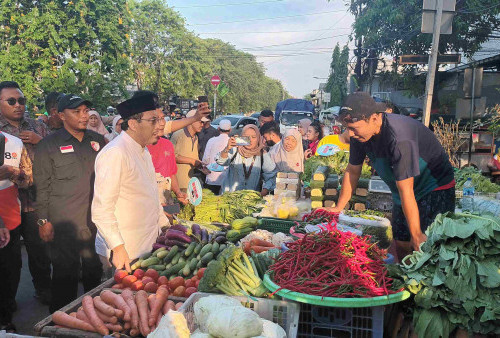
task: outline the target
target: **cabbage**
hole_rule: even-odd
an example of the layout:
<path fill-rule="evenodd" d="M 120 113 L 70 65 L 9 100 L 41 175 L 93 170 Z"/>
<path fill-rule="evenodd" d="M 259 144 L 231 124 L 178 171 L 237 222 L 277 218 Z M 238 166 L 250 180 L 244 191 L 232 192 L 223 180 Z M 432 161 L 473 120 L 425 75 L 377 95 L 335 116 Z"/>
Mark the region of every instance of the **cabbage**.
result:
<path fill-rule="evenodd" d="M 266 320 L 262 319 L 263 323 L 263 331 L 261 335 L 262 337 L 269 338 L 286 338 L 286 333 L 284 329 L 279 325 L 268 320 Z"/>
<path fill-rule="evenodd" d="M 241 303 L 237 300 L 228 296 L 224 296 L 214 295 L 215 296 L 202 297 L 195 303 L 194 308 L 195 319 L 197 324 L 201 331 L 205 333 L 208 332 L 207 327 L 207 320 L 210 315 L 213 311 L 218 310 L 225 307 L 242 307 Z"/>
<path fill-rule="evenodd" d="M 207 323 L 208 333 L 216 337 L 223 338 L 229 337 L 242 338 L 253 337 L 261 335 L 263 330 L 263 322 L 257 313 L 249 309 L 244 307 L 239 304 L 239 306 L 219 308 L 212 312 L 208 318 Z"/>

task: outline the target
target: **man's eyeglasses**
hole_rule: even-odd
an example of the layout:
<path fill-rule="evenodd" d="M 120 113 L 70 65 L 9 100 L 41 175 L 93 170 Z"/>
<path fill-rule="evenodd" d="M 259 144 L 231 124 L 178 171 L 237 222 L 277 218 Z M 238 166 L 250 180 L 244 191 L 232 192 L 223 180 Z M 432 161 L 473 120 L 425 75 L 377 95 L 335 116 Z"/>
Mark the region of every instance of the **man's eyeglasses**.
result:
<path fill-rule="evenodd" d="M 146 121 L 150 122 L 154 125 L 155 124 L 159 124 L 165 121 L 163 120 L 165 119 L 161 118 L 144 119 L 140 118 L 142 119 L 136 119 L 142 121 Z"/>
<path fill-rule="evenodd" d="M 25 97 L 21 97 L 17 99 L 15 98 L 9 98 L 5 100 L 1 100 L 4 101 L 5 101 L 11 106 L 15 106 L 16 104 L 16 102 L 20 104 L 18 105 L 25 105 L 27 100 L 26 99 Z"/>

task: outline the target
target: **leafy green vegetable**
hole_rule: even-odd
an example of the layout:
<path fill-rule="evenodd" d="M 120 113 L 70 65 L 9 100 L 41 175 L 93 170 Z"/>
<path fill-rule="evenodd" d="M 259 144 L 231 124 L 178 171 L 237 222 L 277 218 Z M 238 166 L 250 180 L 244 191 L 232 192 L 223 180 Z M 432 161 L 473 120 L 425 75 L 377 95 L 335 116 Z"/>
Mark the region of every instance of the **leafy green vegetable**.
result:
<path fill-rule="evenodd" d="M 462 190 L 464 184 L 470 176 L 476 192 L 491 193 L 495 193 L 500 192 L 500 185 L 493 183 L 486 177 L 482 175 L 481 171 L 472 167 L 466 167 L 455 171 L 455 175 L 456 187 L 457 190 Z"/>
<path fill-rule="evenodd" d="M 500 236 L 500 224 L 497 218 L 464 214 L 440 214 L 426 231 L 427 241 L 421 245 L 421 251 L 416 251 L 403 259 L 400 275 L 407 287 L 415 296 L 414 326 L 419 337 L 447 337 L 457 327 L 476 333 L 487 334 L 500 334 L 500 306 Z"/>
<path fill-rule="evenodd" d="M 349 160 L 349 152 L 340 151 L 331 156 L 313 156 L 305 161 L 304 166 L 304 171 L 301 175 L 301 180 L 308 183 L 311 179 L 313 174 L 319 166 L 325 166 L 325 165 L 330 167 L 330 174 L 343 175 L 348 164 Z M 364 163 L 362 169 L 361 178 L 367 178 L 371 177 L 371 167 Z"/>

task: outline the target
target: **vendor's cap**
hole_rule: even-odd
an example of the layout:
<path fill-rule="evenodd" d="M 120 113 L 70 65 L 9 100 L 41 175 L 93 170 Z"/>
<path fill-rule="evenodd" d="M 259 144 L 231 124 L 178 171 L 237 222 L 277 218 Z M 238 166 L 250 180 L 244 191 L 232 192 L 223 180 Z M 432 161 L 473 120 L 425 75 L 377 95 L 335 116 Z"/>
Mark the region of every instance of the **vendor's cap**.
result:
<path fill-rule="evenodd" d="M 62 112 L 66 109 L 75 109 L 84 104 L 88 107 L 90 108 L 93 104 L 88 100 L 84 99 L 76 95 L 72 94 L 67 94 L 65 95 L 59 99 L 58 104 L 58 112 Z"/>
<path fill-rule="evenodd" d="M 155 110 L 159 107 L 158 100 L 157 96 L 153 93 L 145 95 L 138 95 L 117 105 L 118 114 L 122 116 L 123 119 L 127 119 L 134 115 L 139 114 L 143 112 Z"/>
<path fill-rule="evenodd" d="M 353 123 L 361 120 L 367 118 L 373 114 L 383 112 L 385 111 L 385 105 L 376 102 L 368 93 L 362 92 L 357 92 L 348 95 L 345 99 L 339 112 L 339 117 L 341 122 Z"/>
<path fill-rule="evenodd" d="M 187 118 L 195 116 L 196 112 L 196 110 L 192 109 L 194 110 L 190 110 L 186 115 L 186 119 Z M 208 122 L 211 120 L 209 119 L 205 117 L 204 117 L 200 120 L 203 122 Z"/>
<path fill-rule="evenodd" d="M 229 120 L 225 119 L 224 119 L 220 121 L 219 125 L 219 129 L 223 131 L 227 131 L 231 130 L 231 122 Z"/>

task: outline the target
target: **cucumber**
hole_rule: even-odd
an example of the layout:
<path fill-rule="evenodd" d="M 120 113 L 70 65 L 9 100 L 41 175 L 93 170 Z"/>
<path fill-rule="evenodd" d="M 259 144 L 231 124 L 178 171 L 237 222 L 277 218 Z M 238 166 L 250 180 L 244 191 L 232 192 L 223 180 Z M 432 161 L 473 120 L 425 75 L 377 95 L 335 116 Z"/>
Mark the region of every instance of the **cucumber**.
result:
<path fill-rule="evenodd" d="M 186 258 L 185 257 L 181 255 L 181 256 L 178 261 L 178 263 L 182 263 L 180 262 L 185 263 L 186 262 Z"/>
<path fill-rule="evenodd" d="M 221 244 L 219 248 L 219 253 L 221 253 L 225 248 L 226 250 L 227 246 L 226 244 Z"/>
<path fill-rule="evenodd" d="M 198 269 L 202 267 L 202 263 L 201 259 L 199 260 L 198 261 L 198 262 L 196 266 L 197 270 Z"/>
<path fill-rule="evenodd" d="M 168 263 L 165 267 L 167 269 L 173 266 L 173 264 L 172 263 Z"/>
<path fill-rule="evenodd" d="M 195 269 L 192 273 L 193 276 L 196 276 L 198 272 L 198 269 Z"/>
<path fill-rule="evenodd" d="M 219 245 L 220 247 L 219 243 L 215 242 L 212 244 L 212 248 L 211 251 L 213 254 L 217 254 L 219 251 Z"/>
<path fill-rule="evenodd" d="M 141 267 L 141 264 L 143 260 L 142 258 L 139 258 L 137 262 L 136 262 L 131 266 L 131 270 L 135 270 Z"/>
<path fill-rule="evenodd" d="M 186 264 L 184 263 L 179 263 L 174 265 L 168 269 L 164 270 L 165 275 L 170 277 L 172 274 L 176 274 L 184 268 Z"/>
<path fill-rule="evenodd" d="M 188 257 L 193 253 L 195 248 L 197 244 L 196 242 L 192 242 L 192 244 L 191 242 L 186 250 L 185 250 L 184 254 L 187 258 Z"/>
<path fill-rule="evenodd" d="M 166 266 L 162 264 L 157 264 L 159 265 L 152 265 L 147 268 L 153 269 L 157 271 L 162 271 L 166 269 Z"/>
<path fill-rule="evenodd" d="M 195 258 L 193 258 L 190 262 L 189 267 L 191 271 L 195 270 L 198 263 L 198 260 Z"/>
<path fill-rule="evenodd" d="M 206 266 L 209 262 L 213 260 L 214 256 L 215 255 L 211 252 L 208 253 L 202 257 L 201 261 L 202 263 L 202 265 Z"/>
<path fill-rule="evenodd" d="M 174 257 L 177 253 L 179 249 L 180 248 L 176 245 L 172 247 L 165 258 L 164 257 L 164 262 L 166 263 L 170 263 Z"/>
<path fill-rule="evenodd" d="M 141 266 L 142 268 L 146 268 L 152 265 L 156 265 L 160 263 L 160 260 L 156 257 L 153 256 L 149 258 L 143 261 L 142 260 Z"/>
<path fill-rule="evenodd" d="M 203 246 L 201 243 L 198 243 L 195 248 L 194 251 L 194 252 L 197 256 L 200 252 Z"/>
<path fill-rule="evenodd" d="M 159 248 L 152 253 L 152 256 L 157 257 L 158 253 L 160 253 L 162 251 L 166 251 L 166 247 L 163 247 Z"/>
<path fill-rule="evenodd" d="M 156 257 L 157 257 L 162 260 L 163 259 L 169 254 L 169 251 L 167 250 L 163 250 L 161 251 L 158 253 L 157 253 Z"/>
<path fill-rule="evenodd" d="M 171 261 L 172 265 L 173 265 L 177 264 L 180 258 L 182 253 L 180 252 L 178 252 L 178 254 L 177 252 Z"/>
<path fill-rule="evenodd" d="M 189 276 L 189 275 L 191 271 L 189 265 L 190 264 L 186 264 L 184 268 L 182 270 L 182 275 L 186 276 L 185 277 Z"/>
<path fill-rule="evenodd" d="M 141 259 L 145 260 L 151 257 L 152 253 L 150 252 L 148 253 L 147 253 L 142 256 L 141 255 Z"/>
<path fill-rule="evenodd" d="M 203 246 L 203 247 L 199 254 L 201 256 L 199 257 L 203 257 L 206 254 L 212 250 L 212 244 L 210 243 Z"/>

